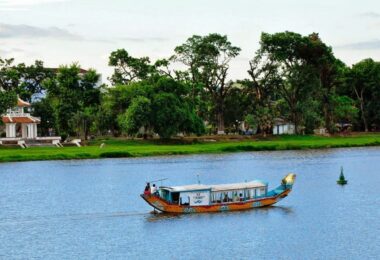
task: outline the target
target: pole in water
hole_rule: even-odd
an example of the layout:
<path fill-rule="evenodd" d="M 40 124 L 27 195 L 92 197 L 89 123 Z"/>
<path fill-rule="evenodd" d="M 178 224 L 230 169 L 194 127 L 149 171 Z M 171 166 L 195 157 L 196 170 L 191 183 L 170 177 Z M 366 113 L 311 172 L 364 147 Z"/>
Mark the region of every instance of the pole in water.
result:
<path fill-rule="evenodd" d="M 341 171 L 338 181 L 337 179 L 337 184 L 342 185 L 346 185 L 348 181 L 345 179 L 343 172 L 343 168 L 341 165 Z"/>
<path fill-rule="evenodd" d="M 199 174 L 197 174 L 197 179 L 199 185 L 200 183 L 200 181 Z"/>

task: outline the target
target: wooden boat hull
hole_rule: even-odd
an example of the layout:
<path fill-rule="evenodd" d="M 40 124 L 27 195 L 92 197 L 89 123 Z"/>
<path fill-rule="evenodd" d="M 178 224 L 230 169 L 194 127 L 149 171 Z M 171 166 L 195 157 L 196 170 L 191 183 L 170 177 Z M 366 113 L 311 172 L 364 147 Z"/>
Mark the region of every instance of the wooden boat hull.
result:
<path fill-rule="evenodd" d="M 224 203 L 220 203 L 212 205 L 202 206 L 193 206 L 183 205 L 171 204 L 157 196 L 153 195 L 146 195 L 142 194 L 141 197 L 149 204 L 154 208 L 160 211 L 170 213 L 196 213 L 215 212 L 232 211 L 245 210 L 255 208 L 268 206 L 272 205 L 276 203 L 287 196 L 291 192 L 291 188 L 287 188 L 281 192 L 271 196 L 259 198 L 246 201 Z"/>

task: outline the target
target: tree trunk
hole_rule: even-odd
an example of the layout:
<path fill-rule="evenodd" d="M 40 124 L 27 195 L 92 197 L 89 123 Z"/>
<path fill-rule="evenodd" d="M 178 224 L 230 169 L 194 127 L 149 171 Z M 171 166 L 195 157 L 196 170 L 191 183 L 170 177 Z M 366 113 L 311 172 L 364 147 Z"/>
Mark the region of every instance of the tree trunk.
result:
<path fill-rule="evenodd" d="M 218 103 L 217 112 L 217 133 L 218 135 L 222 135 L 225 134 L 224 119 L 224 106 L 223 101 L 219 101 Z"/>
<path fill-rule="evenodd" d="M 360 94 L 359 93 L 358 89 L 354 88 L 354 90 L 360 102 L 361 118 L 363 122 L 364 126 L 365 132 L 368 132 L 368 123 L 365 117 L 364 100 L 364 88 L 361 89 Z"/>
<path fill-rule="evenodd" d="M 361 111 L 361 115 L 364 126 L 365 132 L 368 132 L 368 123 L 365 116 L 364 109 L 364 103 L 363 99 L 360 99 L 360 105 Z"/>
<path fill-rule="evenodd" d="M 325 128 L 327 129 L 328 133 L 332 134 L 334 133 L 334 129 L 332 125 L 333 121 L 332 110 L 330 102 L 328 98 L 329 97 L 325 97 L 324 102 L 324 110 Z"/>
<path fill-rule="evenodd" d="M 299 132 L 299 123 L 298 116 L 297 112 L 293 112 L 293 121 L 295 129 L 295 134 L 297 134 L 298 136 Z"/>

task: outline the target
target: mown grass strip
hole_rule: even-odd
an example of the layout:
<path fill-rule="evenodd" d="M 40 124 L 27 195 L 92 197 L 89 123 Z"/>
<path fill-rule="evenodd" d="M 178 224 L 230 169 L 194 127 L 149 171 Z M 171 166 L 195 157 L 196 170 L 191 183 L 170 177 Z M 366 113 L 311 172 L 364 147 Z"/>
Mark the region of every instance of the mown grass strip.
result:
<path fill-rule="evenodd" d="M 0 147 L 0 162 L 32 161 L 33 160 L 58 160 L 81 159 L 114 158 L 172 155 L 237 152 L 260 151 L 289 150 L 312 149 L 349 147 L 370 146 L 380 146 L 380 134 L 362 134 L 346 137 L 294 136 L 284 136 L 253 140 L 252 139 L 232 140 L 224 140 L 210 142 L 198 140 L 194 141 L 178 140 L 172 140 L 167 143 L 160 140 L 151 140 L 147 141 L 141 140 L 103 139 L 90 142 L 88 146 L 80 147 L 66 147 L 62 148 L 50 147 L 34 147 L 26 149 L 4 147 Z M 106 145 L 100 148 L 102 142 Z"/>

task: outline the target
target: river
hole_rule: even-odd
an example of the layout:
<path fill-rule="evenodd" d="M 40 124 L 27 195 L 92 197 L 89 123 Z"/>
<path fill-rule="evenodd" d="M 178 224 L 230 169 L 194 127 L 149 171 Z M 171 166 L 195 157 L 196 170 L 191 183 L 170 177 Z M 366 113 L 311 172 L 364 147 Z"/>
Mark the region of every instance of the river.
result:
<path fill-rule="evenodd" d="M 348 259 L 379 258 L 380 251 L 380 147 L 333 149 L 297 151 L 253 152 L 216 155 L 202 155 L 117 159 L 57 161 L 9 163 L 0 164 L 0 259 L 7 259 L 162 259 L 226 259 Z M 180 185 L 197 183 L 197 173 L 202 183 L 207 184 L 229 183 L 257 179 L 268 181 L 271 188 L 275 187 L 288 172 L 297 173 L 297 179 L 291 194 L 275 206 L 247 211 L 173 216 L 162 214 L 151 214 L 151 208 L 139 196 L 145 185 L 145 181 L 166 178 L 165 185 Z M 336 184 L 342 165 L 349 184 L 343 187 Z"/>

